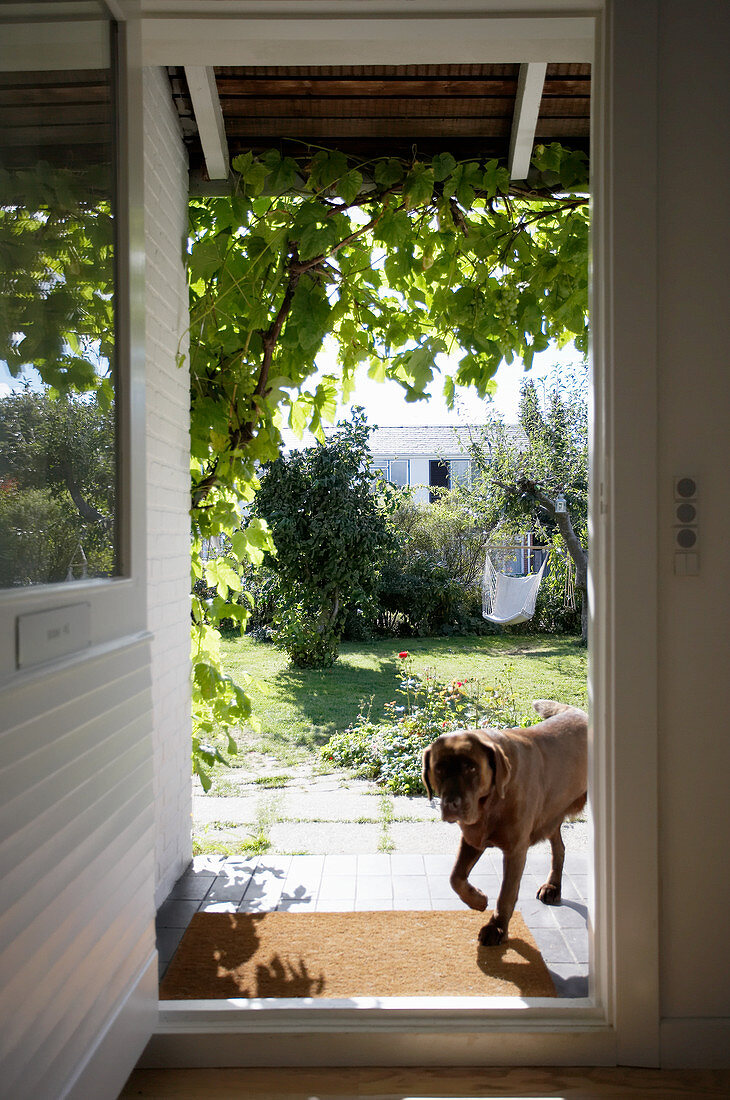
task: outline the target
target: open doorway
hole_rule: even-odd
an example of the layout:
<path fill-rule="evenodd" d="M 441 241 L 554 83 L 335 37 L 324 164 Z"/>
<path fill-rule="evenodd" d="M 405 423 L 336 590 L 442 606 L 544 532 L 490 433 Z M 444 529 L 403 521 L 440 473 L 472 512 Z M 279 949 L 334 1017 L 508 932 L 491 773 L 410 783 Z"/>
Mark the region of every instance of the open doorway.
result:
<path fill-rule="evenodd" d="M 188 878 L 188 882 L 180 882 L 176 888 L 176 896 L 170 899 L 170 904 L 165 912 L 181 920 L 179 915 L 194 909 L 194 903 L 201 900 L 197 897 L 185 897 L 186 890 L 196 893 L 202 890 L 207 881 L 209 885 L 205 895 L 205 904 L 213 907 L 224 908 L 231 905 L 244 906 L 242 911 L 246 911 L 246 898 L 248 894 L 248 904 L 260 907 L 262 899 L 270 904 L 277 893 L 276 884 L 272 888 L 271 882 L 255 882 L 257 873 L 265 874 L 279 880 L 280 889 L 277 904 L 283 903 L 286 908 L 295 909 L 298 905 L 302 907 L 311 901 L 316 905 L 326 900 L 328 894 L 333 902 L 343 904 L 349 900 L 356 904 L 359 892 L 368 889 L 371 900 L 378 900 L 372 892 L 373 880 L 371 879 L 368 888 L 358 881 L 358 862 L 346 861 L 345 856 L 358 854 L 339 851 L 323 852 L 324 860 L 311 860 L 318 853 L 295 851 L 277 853 L 283 858 L 283 864 L 277 864 L 277 860 L 264 851 L 268 843 L 266 837 L 266 810 L 260 812 L 257 824 L 258 836 L 254 832 L 254 844 L 258 843 L 262 850 L 257 854 L 258 862 L 250 863 L 255 854 L 251 854 L 240 863 L 236 875 L 240 871 L 239 881 L 229 882 L 215 882 L 215 853 L 208 852 L 209 862 L 201 861 L 201 866 L 197 873 Z M 587 869 L 585 859 L 577 860 L 575 874 L 580 881 L 578 887 L 572 882 L 570 889 L 576 892 L 575 901 L 577 908 L 566 907 L 566 912 L 571 917 L 566 925 L 566 929 L 582 923 L 583 929 L 580 947 L 570 948 L 569 943 L 570 937 L 565 936 L 560 926 L 550 921 L 546 922 L 551 933 L 557 929 L 559 933 L 560 947 L 552 961 L 557 965 L 571 966 L 575 969 L 581 970 L 581 974 L 561 975 L 568 982 L 562 986 L 567 995 L 573 995 L 579 987 L 583 994 L 587 994 L 587 977 L 585 972 L 588 958 L 588 943 L 585 928 L 585 888 Z M 377 866 L 382 872 L 387 858 L 390 872 L 399 865 L 398 856 L 403 855 L 404 861 L 401 868 L 408 866 L 416 876 L 422 876 L 422 881 L 413 879 L 409 885 L 412 895 L 402 900 L 414 901 L 420 899 L 432 903 L 447 900 L 439 897 L 440 887 L 435 884 L 430 886 L 428 870 L 433 871 L 436 865 L 433 861 L 427 865 L 423 860 L 428 853 L 408 853 L 368 852 L 359 854 L 366 858 L 371 870 Z M 291 72 L 282 78 L 281 73 L 273 74 L 263 70 L 246 71 L 237 72 L 229 71 L 220 75 L 221 93 L 225 88 L 229 93 L 235 88 L 240 96 L 233 111 L 241 118 L 241 104 L 246 102 L 246 97 L 251 97 L 254 101 L 256 94 L 254 90 L 258 82 L 258 93 L 265 84 L 268 94 L 276 94 L 271 90 L 279 79 L 283 82 L 277 86 L 282 100 L 293 93 L 287 82 L 292 85 L 303 78 L 301 73 Z M 468 196 L 472 192 L 475 179 L 459 192 L 457 183 L 452 179 L 453 172 L 457 167 L 457 161 L 451 153 L 446 154 L 442 152 L 435 155 L 432 159 L 432 167 L 425 172 L 432 174 L 427 181 L 431 187 L 434 183 L 446 181 L 446 187 L 450 188 L 450 194 L 442 194 L 442 200 L 447 203 L 449 213 L 453 223 L 459 227 L 464 236 L 469 237 L 469 227 L 467 223 L 460 225 L 458 220 L 463 218 L 462 207 L 469 205 Z M 432 71 L 425 74 L 402 71 L 371 73 L 364 74 L 371 79 L 373 88 L 375 77 L 382 86 L 384 75 L 400 88 L 400 95 L 408 77 L 417 77 L 410 83 L 420 85 L 419 94 L 414 95 L 414 99 L 423 99 L 424 86 L 430 83 L 431 95 L 436 91 L 443 92 L 443 81 L 446 75 L 453 79 L 454 74 L 434 71 L 439 67 L 431 67 Z M 372 175 L 376 185 L 384 186 L 384 180 L 391 191 L 413 186 L 414 178 L 418 178 L 417 166 L 421 163 L 417 158 L 417 154 L 413 152 L 410 159 L 411 165 L 409 175 L 407 166 L 398 172 L 396 156 L 392 156 L 387 160 L 380 159 L 379 166 L 388 165 L 378 174 L 378 165 Z M 515 99 L 510 109 L 512 114 L 516 119 L 519 114 L 517 107 L 520 85 L 524 83 L 529 73 L 522 73 L 519 66 L 513 65 L 509 73 L 505 71 L 508 67 L 491 67 L 501 69 L 499 73 L 487 73 L 488 66 L 476 66 L 480 73 L 470 72 L 466 75 L 471 81 L 488 78 L 500 80 L 503 92 L 507 87 L 514 90 Z M 565 92 L 570 76 L 586 81 L 589 76 L 589 67 L 584 65 L 567 67 L 553 66 L 550 74 L 542 73 L 543 82 L 547 74 L 552 84 L 547 84 L 545 92 L 540 85 L 540 100 L 556 95 L 558 88 Z M 451 463 L 437 457 L 428 462 L 428 486 L 430 503 L 435 504 L 443 490 L 449 491 L 452 487 Z M 237 169 L 242 172 L 244 184 L 250 183 L 251 191 L 257 195 L 262 194 L 262 188 L 258 186 L 259 181 L 255 177 L 260 164 L 253 159 L 250 139 L 242 144 L 245 151 L 240 154 L 241 158 L 237 163 Z M 295 158 L 282 158 L 281 151 L 277 150 L 275 154 L 265 154 L 260 163 L 266 170 L 263 175 L 270 177 L 274 171 L 280 176 L 294 170 L 289 166 L 296 163 Z M 331 98 L 341 93 L 342 73 L 338 73 L 338 80 L 334 82 L 332 72 L 308 73 L 308 78 L 315 77 L 310 90 L 312 103 L 316 104 L 318 94 L 314 87 L 318 83 L 323 84 L 330 83 L 325 94 Z M 362 152 L 360 155 L 359 168 L 351 168 L 339 148 L 331 156 L 332 163 L 338 156 L 337 167 L 331 180 L 325 186 L 336 189 L 336 181 L 346 173 L 350 175 L 355 172 L 360 181 L 358 187 L 362 184 Z M 477 167 L 482 174 L 486 171 L 498 172 L 499 159 L 493 156 L 488 159 L 488 152 L 482 143 L 482 153 L 473 156 L 474 145 L 472 141 L 471 152 L 466 155 L 472 157 L 465 162 Z M 561 169 L 560 154 L 552 153 L 552 162 L 543 164 L 544 170 L 556 176 L 552 192 L 546 192 L 543 197 L 559 194 L 561 186 L 565 191 L 565 185 L 561 181 Z M 338 857 L 340 872 L 345 872 L 346 880 L 355 879 L 345 886 L 341 880 L 339 884 L 327 883 L 324 874 L 327 859 L 330 867 L 335 867 Z M 260 776 L 261 786 L 273 791 L 278 787 L 286 789 L 288 781 L 286 775 L 269 774 Z M 393 902 L 399 892 L 403 893 L 402 887 L 396 885 L 397 877 L 391 876 L 389 883 L 381 888 L 387 892 L 382 901 L 389 900 Z M 494 881 L 499 872 L 496 867 L 490 865 L 485 874 L 489 878 L 488 891 L 492 897 L 499 890 L 499 881 Z M 423 387 L 423 379 L 418 379 L 417 373 L 412 373 L 409 377 L 407 370 L 402 376 L 410 387 L 413 395 L 418 396 L 418 387 Z M 320 877 L 315 885 L 305 883 L 304 864 L 296 861 L 309 859 L 309 876 Z M 428 272 L 433 262 L 433 256 L 424 250 L 421 268 L 422 272 Z M 497 271 L 493 276 L 497 284 L 509 265 L 506 253 L 502 256 L 502 270 Z M 182 82 L 176 84 L 179 104 L 185 109 L 185 97 Z M 446 876 L 445 862 L 451 860 L 448 856 L 439 861 L 439 870 L 445 882 Z M 226 785 L 225 778 L 218 786 L 218 794 L 224 798 L 232 796 L 225 794 Z M 473 92 L 475 90 L 463 80 L 465 74 L 461 74 L 462 80 L 461 91 Z M 576 147 L 570 155 L 576 157 L 584 152 L 580 147 L 581 141 L 576 141 Z M 391 463 L 397 466 L 398 458 L 388 459 L 388 473 L 391 469 Z M 583 983 L 578 987 L 570 982 L 576 977 L 580 977 Z M 373 214 L 370 220 L 376 224 L 383 215 Z M 587 127 L 588 100 L 580 105 L 584 108 Z M 393 173 L 392 180 L 385 181 L 384 171 Z M 220 823 L 221 818 L 209 818 L 208 824 Z M 376 319 L 370 309 L 370 324 L 376 325 Z M 359 73 L 355 83 L 363 84 L 363 74 Z M 300 882 L 294 883 L 291 874 L 296 878 L 300 873 L 303 877 Z M 423 366 L 423 361 L 419 359 L 419 363 L 414 368 L 415 372 Z M 398 153 L 397 143 L 393 143 L 392 153 Z M 322 259 L 316 255 L 318 249 L 314 248 L 315 256 L 319 265 Z M 422 345 L 417 345 L 419 351 L 430 351 Z M 347 894 L 353 893 L 352 899 L 341 896 L 343 892 Z M 437 350 L 430 349 L 431 362 Z M 410 358 L 415 359 L 412 347 L 409 352 Z M 533 922 L 537 927 L 540 922 L 537 916 Z M 391 94 L 384 98 L 393 100 L 393 88 Z M 297 255 L 297 263 L 301 265 L 301 256 Z M 433 368 L 429 366 L 429 378 L 433 373 Z M 193 252 L 193 265 L 198 259 Z M 577 70 L 570 73 L 561 68 Z M 431 140 L 441 140 L 441 134 Z M 351 205 L 357 193 L 346 205 Z M 510 297 L 510 306 L 514 304 L 514 298 Z M 403 466 L 409 460 L 400 460 Z M 404 857 L 416 856 L 416 860 Z M 455 140 L 451 134 L 451 145 Z M 413 201 L 409 197 L 407 206 Z M 503 308 L 508 305 L 505 298 Z M 443 855 L 443 853 L 429 853 L 435 855 Z M 421 861 L 415 870 L 417 860 Z M 579 162 L 574 159 L 574 167 Z M 242 857 L 243 853 L 238 853 L 238 858 Z M 579 916 L 576 923 L 575 912 Z M 209 255 L 206 262 L 212 261 Z M 314 404 L 316 412 L 316 394 Z M 232 897 L 240 893 L 241 897 Z M 271 796 L 272 803 L 276 797 Z M 198 488 L 203 484 L 201 479 Z M 485 869 L 488 862 L 485 858 Z M 584 83 L 582 91 L 587 87 Z M 283 326 L 279 325 L 279 333 Z M 202 266 L 199 273 L 203 274 Z M 402 359 L 401 366 L 405 365 Z M 298 291 L 298 286 L 293 293 Z"/>

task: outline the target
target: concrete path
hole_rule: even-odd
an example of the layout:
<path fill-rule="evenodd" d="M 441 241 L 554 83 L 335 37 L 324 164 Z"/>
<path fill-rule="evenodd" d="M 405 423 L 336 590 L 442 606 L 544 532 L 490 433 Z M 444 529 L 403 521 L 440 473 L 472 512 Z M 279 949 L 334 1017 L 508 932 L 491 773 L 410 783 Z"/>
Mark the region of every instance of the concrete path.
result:
<path fill-rule="evenodd" d="M 279 762 L 263 760 L 250 767 L 231 769 L 219 786 L 226 793 L 205 795 L 199 785 L 194 792 L 194 834 L 210 852 L 216 842 L 228 845 L 258 837 L 268 841 L 268 854 L 359 854 L 383 852 L 455 855 L 459 835 L 457 825 L 442 823 L 437 807 L 424 796 L 408 797 L 389 795 L 371 781 L 349 778 L 346 773 L 313 774 L 311 767 L 284 768 Z M 569 850 L 586 848 L 586 826 L 581 822 L 564 826 L 564 839 Z M 281 783 L 274 787 L 262 786 L 262 781 Z"/>

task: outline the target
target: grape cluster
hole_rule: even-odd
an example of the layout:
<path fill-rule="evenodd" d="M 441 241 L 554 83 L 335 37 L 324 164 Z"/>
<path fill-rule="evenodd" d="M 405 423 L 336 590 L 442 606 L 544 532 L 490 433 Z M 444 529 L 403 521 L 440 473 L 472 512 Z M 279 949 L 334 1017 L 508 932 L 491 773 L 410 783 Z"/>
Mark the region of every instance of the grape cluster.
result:
<path fill-rule="evenodd" d="M 496 316 L 508 324 L 515 316 L 519 302 L 519 293 L 514 286 L 507 284 L 502 284 L 495 296 L 494 305 L 494 311 Z"/>

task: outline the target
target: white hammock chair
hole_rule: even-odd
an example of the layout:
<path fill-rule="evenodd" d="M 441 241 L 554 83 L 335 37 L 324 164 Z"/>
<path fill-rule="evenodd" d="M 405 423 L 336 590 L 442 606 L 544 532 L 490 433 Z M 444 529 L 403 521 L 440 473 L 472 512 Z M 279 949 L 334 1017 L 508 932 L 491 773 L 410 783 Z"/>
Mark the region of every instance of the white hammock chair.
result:
<path fill-rule="evenodd" d="M 498 625 L 509 625 L 528 621 L 534 614 L 538 591 L 548 559 L 547 553 L 538 570 L 523 576 L 514 576 L 497 571 L 487 550 L 482 585 L 482 613 L 484 618 Z"/>

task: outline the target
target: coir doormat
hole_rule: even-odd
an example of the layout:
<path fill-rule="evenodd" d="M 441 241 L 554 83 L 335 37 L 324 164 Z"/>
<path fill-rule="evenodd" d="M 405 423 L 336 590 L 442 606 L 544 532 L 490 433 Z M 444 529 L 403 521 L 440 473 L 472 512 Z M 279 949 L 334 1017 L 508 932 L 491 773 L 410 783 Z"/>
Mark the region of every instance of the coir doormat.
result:
<path fill-rule="evenodd" d="M 557 991 L 533 938 L 519 912 L 512 916 L 507 943 L 492 948 L 478 945 L 478 931 L 491 914 L 468 911 L 379 911 L 375 912 L 300 913 L 196 913 L 162 981 L 159 996 L 164 1000 L 237 998 L 307 998 L 491 996 L 554 997 Z"/>

